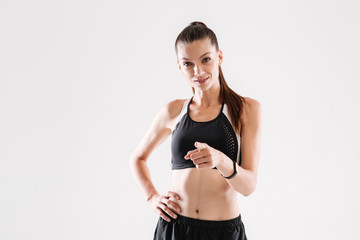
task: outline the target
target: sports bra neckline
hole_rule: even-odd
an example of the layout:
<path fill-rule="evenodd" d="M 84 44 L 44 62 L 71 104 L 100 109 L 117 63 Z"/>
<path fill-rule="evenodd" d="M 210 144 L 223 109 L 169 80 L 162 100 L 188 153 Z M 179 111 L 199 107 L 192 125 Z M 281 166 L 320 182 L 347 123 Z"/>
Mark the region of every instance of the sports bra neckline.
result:
<path fill-rule="evenodd" d="M 224 105 L 225 104 L 224 101 L 223 101 L 220 112 L 219 113 L 214 119 L 207 121 L 196 121 L 191 118 L 189 112 L 189 106 L 193 99 L 193 96 L 192 96 L 187 106 L 187 113 L 188 117 L 192 122 L 197 123 L 210 123 L 218 119 L 221 115 L 223 111 Z"/>

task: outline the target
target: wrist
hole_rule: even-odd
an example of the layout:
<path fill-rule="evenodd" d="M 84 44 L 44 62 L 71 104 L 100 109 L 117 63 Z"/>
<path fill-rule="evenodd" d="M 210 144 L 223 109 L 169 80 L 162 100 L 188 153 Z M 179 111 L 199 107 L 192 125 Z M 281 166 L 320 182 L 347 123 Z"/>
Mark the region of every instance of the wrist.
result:
<path fill-rule="evenodd" d="M 237 174 L 238 170 L 237 172 L 237 164 L 234 160 L 233 163 L 233 173 L 232 174 L 228 176 L 223 176 L 225 175 L 221 174 L 225 179 L 230 179 L 234 178 Z"/>
<path fill-rule="evenodd" d="M 146 196 L 146 200 L 148 203 L 152 201 L 155 197 L 160 196 L 158 193 L 152 193 L 154 194 L 150 194 L 147 198 Z"/>
<path fill-rule="evenodd" d="M 221 175 L 224 176 L 230 176 L 234 171 L 233 162 L 230 158 L 225 155 L 224 154 L 220 162 L 216 167 Z"/>

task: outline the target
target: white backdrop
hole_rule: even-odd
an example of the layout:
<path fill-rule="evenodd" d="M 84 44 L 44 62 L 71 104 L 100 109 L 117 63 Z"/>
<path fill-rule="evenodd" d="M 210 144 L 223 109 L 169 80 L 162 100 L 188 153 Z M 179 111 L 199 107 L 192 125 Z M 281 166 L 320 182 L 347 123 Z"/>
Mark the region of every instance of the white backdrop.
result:
<path fill-rule="evenodd" d="M 314 239 L 360 239 L 359 217 L 360 213 L 360 153 L 359 146 L 360 34 L 360 2 L 355 0 L 249 1 L 118 1 L 112 0 L 18 1 L 0 0 L 0 239 L 8 240 L 107 239 L 152 239 L 158 216 L 152 212 L 131 175 L 128 163 L 130 155 L 149 127 L 155 115 L 166 102 L 174 99 L 191 97 L 192 91 L 177 68 L 174 47 L 177 34 L 192 21 L 202 21 L 215 32 L 224 55 L 223 72 L 229 86 L 241 95 L 257 99 L 263 105 L 263 130 L 257 190 L 248 197 L 239 196 L 242 217 L 248 238 L 252 240 L 271 239 L 287 240 Z M 154 183 L 161 194 L 171 187 L 170 141 L 169 137 L 149 158 L 149 165 Z"/>

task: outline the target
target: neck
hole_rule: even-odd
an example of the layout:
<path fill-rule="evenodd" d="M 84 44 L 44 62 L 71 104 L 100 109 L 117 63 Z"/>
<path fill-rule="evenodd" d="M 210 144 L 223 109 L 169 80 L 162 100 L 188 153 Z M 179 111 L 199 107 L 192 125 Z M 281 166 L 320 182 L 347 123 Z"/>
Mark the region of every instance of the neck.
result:
<path fill-rule="evenodd" d="M 198 106 L 207 108 L 208 107 L 216 105 L 222 104 L 222 100 L 220 96 L 220 85 L 218 84 L 205 91 L 201 91 L 201 90 L 195 88 L 195 91 L 194 96 L 192 102 L 193 102 Z"/>

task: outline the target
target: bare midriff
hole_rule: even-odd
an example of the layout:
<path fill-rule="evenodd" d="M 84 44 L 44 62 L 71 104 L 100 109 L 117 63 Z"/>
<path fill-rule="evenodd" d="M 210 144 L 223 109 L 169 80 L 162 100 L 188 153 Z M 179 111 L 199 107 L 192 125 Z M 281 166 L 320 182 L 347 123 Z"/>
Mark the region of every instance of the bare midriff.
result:
<path fill-rule="evenodd" d="M 216 169 L 204 169 L 200 170 L 196 168 L 185 168 L 187 169 L 172 170 L 172 191 L 173 191 L 180 195 L 180 200 L 169 198 L 173 201 L 182 209 L 180 215 L 188 217 L 205 220 L 212 220 L 216 221 L 233 219 L 239 216 L 240 212 L 237 199 L 238 193 L 230 187 L 228 183 L 220 174 Z"/>

